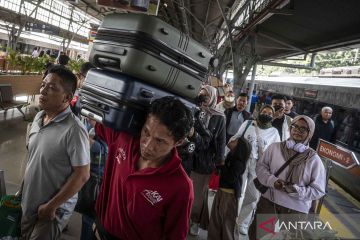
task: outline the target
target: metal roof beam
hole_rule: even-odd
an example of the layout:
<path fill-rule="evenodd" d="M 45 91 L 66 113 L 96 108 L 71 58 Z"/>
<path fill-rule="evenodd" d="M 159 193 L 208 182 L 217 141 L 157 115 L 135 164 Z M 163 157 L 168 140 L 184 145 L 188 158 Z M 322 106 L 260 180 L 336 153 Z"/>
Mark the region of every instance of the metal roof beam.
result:
<path fill-rule="evenodd" d="M 264 37 L 282 45 L 290 48 L 291 49 L 296 50 L 302 53 L 306 53 L 306 50 L 300 48 L 294 45 L 296 45 L 295 43 L 291 43 L 290 40 L 285 39 L 278 36 L 275 36 L 275 34 L 262 30 L 261 30 L 256 33 L 256 34 L 260 36 Z"/>
<path fill-rule="evenodd" d="M 207 27 L 208 21 L 208 17 L 210 8 L 212 1 L 213 0 L 209 0 L 208 2 L 206 14 L 204 25 L 206 27 Z M 202 38 L 203 37 L 205 33 L 204 34 L 205 29 L 204 27 L 202 34 Z"/>
<path fill-rule="evenodd" d="M 280 63 L 265 61 L 260 62 L 259 64 L 271 66 L 285 67 L 292 68 L 305 69 L 310 70 L 314 70 L 314 68 L 308 65 L 300 65 L 292 64 Z"/>
<path fill-rule="evenodd" d="M 190 36 L 190 33 L 188 19 L 187 14 L 185 9 L 184 0 L 179 0 L 178 5 L 179 8 L 181 13 L 182 20 L 182 24 L 184 31 L 187 36 Z"/>

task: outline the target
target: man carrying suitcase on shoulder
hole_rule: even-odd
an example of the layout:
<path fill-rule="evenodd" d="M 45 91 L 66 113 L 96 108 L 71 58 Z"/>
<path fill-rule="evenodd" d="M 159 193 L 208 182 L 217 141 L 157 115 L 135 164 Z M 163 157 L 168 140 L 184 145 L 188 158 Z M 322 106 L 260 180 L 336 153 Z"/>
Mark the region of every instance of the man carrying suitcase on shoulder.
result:
<path fill-rule="evenodd" d="M 96 206 L 97 216 L 96 230 L 101 239 L 185 239 L 188 231 L 190 212 L 193 200 L 193 187 L 191 182 L 180 163 L 181 161 L 175 148 L 182 143 L 192 127 L 193 122 L 191 113 L 181 101 L 173 97 L 168 96 L 155 100 L 151 105 L 149 113 L 145 123 L 142 128 L 140 136 L 133 136 L 123 132 L 117 132 L 96 123 L 96 132 L 108 145 L 108 158 L 106 163 L 104 176 Z"/>

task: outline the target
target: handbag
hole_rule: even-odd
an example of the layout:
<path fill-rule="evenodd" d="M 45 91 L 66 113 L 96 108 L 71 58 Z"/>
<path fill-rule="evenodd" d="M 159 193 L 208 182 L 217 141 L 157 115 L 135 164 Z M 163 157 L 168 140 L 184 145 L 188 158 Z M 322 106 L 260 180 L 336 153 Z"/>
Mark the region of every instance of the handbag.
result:
<path fill-rule="evenodd" d="M 100 142 L 101 146 L 100 148 L 97 173 L 95 173 L 91 172 L 89 180 L 84 184 L 82 188 L 79 192 L 78 195 L 78 199 L 77 203 L 75 207 L 75 211 L 81 214 L 87 215 L 89 217 L 94 219 L 96 215 L 95 210 L 95 205 L 97 197 L 99 193 L 102 181 L 101 166 L 102 161 L 103 157 L 103 153 L 105 153 L 105 146 Z"/>
<path fill-rule="evenodd" d="M 291 157 L 275 172 L 274 176 L 277 177 L 278 177 L 283 170 L 290 164 L 292 160 L 296 158 L 300 153 L 298 151 L 296 154 Z M 258 179 L 259 178 L 255 178 L 253 181 L 254 184 L 258 191 L 263 194 L 267 191 L 269 187 L 266 186 L 261 183 Z"/>

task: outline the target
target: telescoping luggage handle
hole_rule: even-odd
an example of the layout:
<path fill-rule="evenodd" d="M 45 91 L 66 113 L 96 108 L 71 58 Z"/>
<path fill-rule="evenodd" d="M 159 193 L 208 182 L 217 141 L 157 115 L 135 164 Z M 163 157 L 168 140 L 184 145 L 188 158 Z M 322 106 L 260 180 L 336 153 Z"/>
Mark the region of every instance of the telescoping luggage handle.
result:
<path fill-rule="evenodd" d="M 97 122 L 102 123 L 103 121 L 103 117 L 91 112 L 88 110 L 83 108 L 82 110 L 81 108 L 81 114 L 85 116 L 95 120 Z"/>

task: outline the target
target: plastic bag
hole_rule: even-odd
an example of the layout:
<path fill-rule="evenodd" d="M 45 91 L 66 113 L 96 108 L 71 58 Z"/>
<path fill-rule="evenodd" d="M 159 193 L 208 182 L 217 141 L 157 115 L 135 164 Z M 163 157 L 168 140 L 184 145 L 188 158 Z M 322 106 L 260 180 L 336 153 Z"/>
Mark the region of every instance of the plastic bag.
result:
<path fill-rule="evenodd" d="M 22 213 L 21 208 L 21 199 L 13 195 L 6 195 L 1 198 L 0 203 L 0 240 L 15 240 L 20 239 L 21 233 L 21 217 Z"/>

